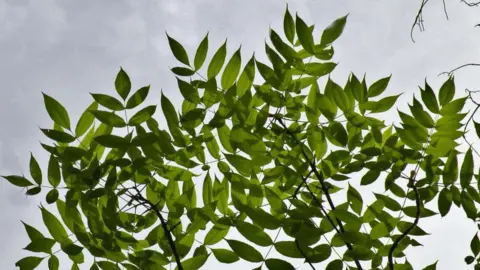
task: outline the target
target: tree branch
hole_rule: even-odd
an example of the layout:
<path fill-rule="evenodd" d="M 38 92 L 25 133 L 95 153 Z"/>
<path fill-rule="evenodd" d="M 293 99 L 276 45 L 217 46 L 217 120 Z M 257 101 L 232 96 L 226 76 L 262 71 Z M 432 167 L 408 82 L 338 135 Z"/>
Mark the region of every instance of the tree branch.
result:
<path fill-rule="evenodd" d="M 415 219 L 413 223 L 401 236 L 396 239 L 389 251 L 388 257 L 389 267 L 390 270 L 394 270 L 393 253 L 395 249 L 396 249 L 403 238 L 405 238 L 410 232 L 412 230 L 417 226 L 419 221 L 421 209 L 420 202 L 420 198 L 415 185 L 415 180 L 414 175 L 412 175 L 409 180 L 408 186 L 412 188 L 414 192 L 415 196 L 416 204 L 416 214 Z"/>
<path fill-rule="evenodd" d="M 443 72 L 438 74 L 438 76 L 440 76 L 446 74 L 449 76 L 450 76 L 456 71 L 465 67 L 470 66 L 480 66 L 480 64 L 478 63 L 467 63 L 469 64 L 465 64 L 458 67 L 448 72 Z"/>
<path fill-rule="evenodd" d="M 335 205 L 325 185 L 323 176 L 318 171 L 314 162 L 309 161 L 308 157 L 302 147 L 302 153 L 305 158 L 309 163 L 311 168 L 313 172 L 317 177 L 321 185 L 322 190 L 326 197 L 332 211 L 336 209 Z M 274 115 L 270 114 L 270 117 L 275 117 L 275 118 L 285 130 L 285 132 L 293 138 L 298 145 L 304 145 L 296 137 L 295 135 L 290 132 L 284 123 L 281 118 L 278 118 Z M 342 223 L 340 219 L 336 218 L 340 231 L 344 234 L 345 230 Z M 357 259 L 353 259 L 358 269 L 361 270 L 363 269 L 361 263 Z M 346 246 L 349 250 L 353 250 L 353 247 L 350 242 L 345 241 Z M 314 197 L 315 199 L 321 208 L 321 204 L 315 196 Z M 310 188 L 306 185 L 308 190 Z M 333 222 L 330 218 L 329 221 Z M 331 225 L 335 228 L 334 224 Z M 327 213 L 327 218 L 329 217 Z"/>
<path fill-rule="evenodd" d="M 304 252 L 301 248 L 299 243 L 298 240 L 295 240 L 295 241 L 297 248 L 305 259 L 310 266 L 313 270 L 317 270 L 316 269 L 313 265 L 312 263 Z"/>
<path fill-rule="evenodd" d="M 166 221 L 161 213 L 152 202 L 143 197 L 136 187 L 135 189 L 136 189 L 138 193 L 136 197 L 139 200 L 147 204 L 150 208 L 150 210 L 153 210 L 156 214 L 160 220 L 161 224 L 166 236 L 170 247 L 171 247 L 178 269 L 179 270 L 183 270 L 183 266 L 182 266 L 180 257 L 171 234 L 171 230 L 168 227 L 168 225 Z M 173 229 L 176 225 L 172 228 L 173 231 Z"/>

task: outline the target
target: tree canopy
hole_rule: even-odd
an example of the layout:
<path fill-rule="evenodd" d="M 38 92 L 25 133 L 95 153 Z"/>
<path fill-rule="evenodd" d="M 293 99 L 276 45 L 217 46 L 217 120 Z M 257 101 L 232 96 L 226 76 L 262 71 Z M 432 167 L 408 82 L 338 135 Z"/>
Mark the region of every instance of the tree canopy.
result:
<path fill-rule="evenodd" d="M 40 130 L 51 142 L 40 144 L 50 155 L 47 168 L 42 170 L 34 156 L 30 156 L 30 176 L 14 175 L 2 176 L 12 184 L 25 189 L 29 197 L 45 193 L 45 204 L 56 205 L 57 213 L 40 204 L 40 210 L 48 235 L 23 222 L 31 242 L 24 249 L 39 254 L 22 258 L 15 265 L 22 270 L 32 270 L 45 261 L 50 270 L 66 269 L 55 254 L 63 251 L 71 260 L 71 269 L 78 269 L 88 255 L 95 258 L 89 269 L 167 269 L 169 264 L 179 270 L 198 269 L 208 260 L 215 260 L 220 264 L 247 263 L 256 269 L 296 269 L 292 258 L 312 269 L 413 269 L 405 254 L 408 249 L 419 246 L 428 233 L 421 228 L 423 219 L 436 215 L 446 216 L 453 205 L 461 207 L 474 227 L 479 217 L 479 174 L 475 173 L 475 156 L 480 157 L 465 136 L 470 126 L 474 136 L 480 136 L 480 124 L 472 119 L 480 106 L 468 91 L 466 96 L 457 98 L 454 77 L 449 75 L 439 90 L 434 91 L 426 80 L 406 112 L 398 111 L 401 123 L 388 123 L 380 117 L 393 109 L 400 94 L 385 96 L 391 75 L 370 82 L 352 73 L 341 85 L 329 76 L 335 69 L 333 44 L 340 37 L 347 22 L 348 15 L 337 19 L 320 32 L 286 8 L 281 32 L 271 29 L 264 49 L 270 63 L 262 63 L 253 55 L 242 62 L 241 47 L 227 58 L 227 41 L 212 50 L 207 33 L 193 55 L 189 54 L 177 39 L 166 34 L 171 50 L 179 64 L 171 70 L 176 75 L 179 93 L 184 97 L 181 108 L 176 108 L 164 92 L 158 104 L 146 105 L 150 85 L 134 90 L 126 70 L 121 68 L 114 81 L 115 94 L 92 93 L 93 101 L 76 123 L 72 123 L 67 109 L 53 97 L 43 94 L 46 111 L 53 122 L 53 128 Z M 355 186 L 368 186 L 381 180 L 385 191 L 376 193 L 372 202 L 367 202 Z M 464 261 L 479 268 L 480 240 L 476 233 L 470 242 L 471 252 Z M 476 108 L 473 112 L 463 112 L 466 102 L 472 102 Z M 156 120 L 155 113 L 163 115 L 167 123 L 165 127 Z M 436 269 L 436 262 L 415 269 Z M 282 257 L 270 256 L 274 248 Z M 462 141 L 470 146 L 461 151 Z"/>

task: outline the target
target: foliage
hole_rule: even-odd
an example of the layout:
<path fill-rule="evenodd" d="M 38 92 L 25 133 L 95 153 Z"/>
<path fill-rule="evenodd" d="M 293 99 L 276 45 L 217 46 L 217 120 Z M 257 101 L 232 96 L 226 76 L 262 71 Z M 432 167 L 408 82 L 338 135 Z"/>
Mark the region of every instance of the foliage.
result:
<path fill-rule="evenodd" d="M 50 155 L 47 170 L 43 172 L 32 154 L 30 161 L 30 177 L 17 175 L 3 177 L 15 186 L 27 188 L 27 195 L 36 195 L 47 189 L 45 201 L 57 206 L 58 216 L 41 206 L 40 211 L 49 236 L 24 223 L 31 242 L 24 249 L 47 256 L 32 256 L 21 259 L 16 265 L 22 269 L 34 269 L 44 260 L 50 269 L 60 269 L 55 247 L 68 256 L 77 270 L 86 253 L 96 258 L 91 269 L 165 269 L 170 262 L 178 269 L 198 269 L 209 259 L 228 264 L 242 260 L 253 264 L 256 269 L 294 269 L 290 259 L 269 257 L 271 248 L 287 258 L 300 258 L 313 269 L 322 262 L 326 269 L 413 269 L 404 254 L 407 248 L 421 245 L 418 239 L 427 234 L 421 227 L 421 220 L 437 214 L 431 207 L 436 204 L 441 217 L 447 215 L 453 204 L 464 209 L 468 219 L 478 221 L 477 205 L 480 201 L 477 183 L 480 176 L 474 172 L 473 147 L 463 153 L 457 149 L 471 119 L 462 124 L 468 113 L 461 113 L 465 104 L 472 96 L 455 99 L 454 77 L 449 77 L 437 93 L 426 83 L 420 90 L 420 98 L 414 97 L 409 112 L 398 112 L 402 123 L 388 126 L 377 115 L 391 110 L 400 95 L 384 96 L 390 76 L 378 80 L 370 84 L 351 73 L 343 87 L 328 76 L 335 68 L 333 42 L 342 34 L 348 16 L 335 20 L 322 33 L 320 39 L 314 37 L 314 29 L 298 16 L 294 18 L 287 8 L 284 18 L 285 39 L 272 29 L 265 48 L 270 64 L 262 63 L 252 56 L 243 67 L 240 48 L 227 60 L 227 42 L 221 44 L 207 64 L 206 57 L 211 50 L 207 34 L 192 58 L 174 37 L 167 36 L 173 54 L 182 65 L 173 68 L 183 100 L 180 113 L 165 94 L 161 95 L 160 105 L 144 105 L 150 90 L 149 85 L 134 91 L 127 72 L 121 68 L 115 80 L 116 97 L 103 94 L 91 94 L 94 99 L 73 128 L 67 110 L 51 96 L 44 94 L 45 107 L 54 124 L 54 128 L 40 130 L 54 143 L 41 145 Z M 371 185 L 380 179 L 385 189 L 384 193 L 374 193 L 374 200 L 368 204 L 355 187 Z M 475 261 L 480 251 L 480 240 L 475 236 L 471 243 L 472 254 L 464 259 L 469 264 Z M 160 111 L 167 121 L 165 130 L 153 116 Z M 241 235 L 241 239 L 229 237 L 235 231 Z M 423 269 L 436 269 L 436 263 Z M 473 122 L 479 133 L 480 124 Z M 326 81 L 322 90 L 319 81 Z M 197 238 L 204 231 L 203 241 Z M 278 238 L 281 231 L 286 237 Z"/>

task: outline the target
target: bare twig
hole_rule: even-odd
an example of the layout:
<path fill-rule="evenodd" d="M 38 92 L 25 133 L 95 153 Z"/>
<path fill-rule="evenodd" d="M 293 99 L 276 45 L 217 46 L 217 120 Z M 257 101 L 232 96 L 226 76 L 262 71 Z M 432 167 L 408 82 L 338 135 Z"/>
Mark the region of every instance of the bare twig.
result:
<path fill-rule="evenodd" d="M 469 64 L 465 64 L 458 67 L 450 71 L 446 72 L 439 73 L 438 76 L 445 75 L 445 74 L 449 76 L 451 76 L 454 72 L 458 71 L 458 70 L 468 66 L 480 66 L 480 64 L 478 63 L 467 63 Z"/>

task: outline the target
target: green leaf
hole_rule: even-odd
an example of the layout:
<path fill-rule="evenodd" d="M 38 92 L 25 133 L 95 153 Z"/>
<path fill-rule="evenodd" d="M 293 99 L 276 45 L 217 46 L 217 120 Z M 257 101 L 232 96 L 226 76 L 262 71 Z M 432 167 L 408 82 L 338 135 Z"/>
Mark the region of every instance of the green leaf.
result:
<path fill-rule="evenodd" d="M 213 202 L 213 183 L 209 173 L 207 171 L 207 173 L 203 182 L 202 197 L 204 205 L 207 205 Z"/>
<path fill-rule="evenodd" d="M 179 122 L 178 116 L 176 112 L 175 108 L 169 99 L 162 92 L 161 95 L 161 105 L 163 113 L 167 121 L 168 126 L 178 126 Z"/>
<path fill-rule="evenodd" d="M 186 65 L 189 66 L 189 59 L 187 53 L 182 45 L 177 41 L 169 36 L 167 32 L 166 34 L 168 39 L 169 45 L 174 56 L 177 60 Z"/>
<path fill-rule="evenodd" d="M 235 240 L 226 240 L 231 249 L 241 258 L 247 261 L 252 262 L 260 262 L 264 260 L 263 257 L 260 252 L 259 252 L 253 247 L 248 244 Z"/>
<path fill-rule="evenodd" d="M 199 45 L 196 51 L 194 59 L 194 63 L 195 71 L 198 71 L 203 65 L 205 61 L 207 55 L 208 49 L 208 33 L 207 33 Z"/>
<path fill-rule="evenodd" d="M 431 88 L 425 80 L 425 90 L 422 90 L 421 88 L 421 96 L 422 100 L 426 106 L 430 111 L 431 112 L 437 114 L 439 113 L 439 107 L 436 99 L 435 94 Z"/>
<path fill-rule="evenodd" d="M 286 261 L 279 259 L 274 258 L 270 258 L 270 259 L 265 260 L 265 264 L 269 270 L 294 270 L 295 268 L 293 265 Z"/>
<path fill-rule="evenodd" d="M 90 93 L 96 102 L 106 108 L 107 108 L 111 110 L 118 111 L 124 110 L 124 107 L 122 103 L 113 97 L 109 96 L 104 94 Z"/>
<path fill-rule="evenodd" d="M 425 127 L 430 128 L 434 127 L 435 123 L 431 116 L 430 116 L 428 112 L 424 111 L 423 108 L 421 104 L 418 100 L 414 98 L 413 101 L 413 106 L 409 106 L 413 116 L 417 121 Z"/>
<path fill-rule="evenodd" d="M 39 185 L 43 184 L 42 183 L 42 173 L 39 165 L 37 161 L 34 157 L 32 153 L 31 154 L 29 165 L 30 169 L 30 174 L 34 181 Z"/>
<path fill-rule="evenodd" d="M 328 46 L 329 45 L 335 41 L 342 33 L 344 29 L 347 20 L 348 14 L 347 15 L 337 19 L 334 21 L 323 31 L 320 44 L 324 47 Z"/>
<path fill-rule="evenodd" d="M 253 162 L 250 160 L 244 157 L 239 155 L 235 155 L 227 154 L 223 153 L 228 162 L 240 173 L 246 176 L 250 175 L 251 172 L 253 168 Z"/>
<path fill-rule="evenodd" d="M 26 195 L 31 196 L 35 195 L 41 192 L 41 188 L 40 186 L 36 186 L 36 187 L 31 188 L 26 191 Z"/>
<path fill-rule="evenodd" d="M 314 54 L 314 43 L 312 33 L 310 29 L 302 19 L 297 14 L 296 17 L 295 24 L 296 28 L 296 32 L 298 36 L 300 43 L 304 49 L 306 51 L 311 54 Z"/>
<path fill-rule="evenodd" d="M 183 97 L 187 100 L 195 104 L 199 104 L 200 103 L 200 99 L 199 94 L 197 89 L 189 83 L 178 78 L 177 79 L 177 83 L 180 91 Z"/>
<path fill-rule="evenodd" d="M 94 115 L 89 111 L 93 110 L 97 110 L 98 108 L 98 104 L 97 102 L 93 102 L 82 114 L 79 119 L 76 125 L 75 131 L 75 135 L 77 138 L 80 137 L 87 132 L 93 123 L 95 119 Z"/>
<path fill-rule="evenodd" d="M 48 266 L 49 270 L 58 270 L 59 268 L 60 263 L 58 257 L 54 256 L 56 255 L 51 255 L 48 261 Z"/>
<path fill-rule="evenodd" d="M 20 260 L 15 263 L 15 266 L 20 268 L 20 270 L 32 270 L 36 268 L 43 260 L 45 258 L 40 257 L 36 257 L 30 256 L 28 257 L 26 257 Z"/>
<path fill-rule="evenodd" d="M 213 248 L 211 249 L 215 257 L 219 262 L 224 263 L 228 263 L 228 264 L 236 262 L 239 260 L 239 256 L 236 253 L 226 249 L 215 249 Z"/>
<path fill-rule="evenodd" d="M 52 120 L 57 124 L 64 128 L 69 130 L 70 128 L 70 119 L 68 113 L 64 107 L 56 100 L 48 95 L 42 92 L 44 100 L 44 104 L 47 111 L 47 112 Z"/>
<path fill-rule="evenodd" d="M 468 255 L 470 256 L 465 257 L 464 261 L 465 259 L 465 261 L 468 265 L 474 262 L 475 261 L 475 257 Z"/>
<path fill-rule="evenodd" d="M 378 80 L 374 83 L 368 88 L 367 95 L 369 98 L 378 96 L 379 95 L 383 93 L 386 89 L 388 85 L 391 78 L 391 75 L 389 76 Z"/>
<path fill-rule="evenodd" d="M 438 198 L 438 208 L 440 213 L 442 217 L 446 216 L 450 209 L 452 204 L 453 196 L 452 192 L 447 188 L 443 188 L 440 192 Z"/>
<path fill-rule="evenodd" d="M 109 126 L 114 127 L 120 128 L 126 126 L 125 120 L 113 112 L 110 112 L 98 110 L 92 110 L 90 111 L 94 116 L 94 117 L 100 121 L 101 122 Z"/>
<path fill-rule="evenodd" d="M 73 136 L 69 134 L 62 131 L 55 130 L 51 129 L 41 129 L 42 133 L 43 133 L 49 138 L 57 142 L 64 143 L 70 143 L 74 141 L 75 141 L 76 138 Z"/>
<path fill-rule="evenodd" d="M 24 249 L 29 251 L 36 252 L 51 253 L 51 250 L 55 243 L 56 242 L 52 239 L 46 238 L 40 238 L 42 239 L 37 239 L 33 241 L 24 248 Z"/>
<path fill-rule="evenodd" d="M 22 176 L 11 175 L 9 176 L 1 176 L 4 178 L 12 184 L 19 187 L 28 187 L 33 185 L 33 183 L 24 177 Z"/>
<path fill-rule="evenodd" d="M 462 189 L 466 188 L 470 185 L 473 175 L 474 166 L 473 159 L 472 151 L 471 146 L 467 151 L 465 155 L 464 159 L 460 172 L 460 182 Z"/>
<path fill-rule="evenodd" d="M 402 208 L 400 204 L 395 200 L 387 196 L 381 194 L 375 193 L 374 193 L 376 198 L 384 202 L 385 206 L 386 207 L 391 210 L 394 211 L 400 211 Z"/>
<path fill-rule="evenodd" d="M 446 81 L 444 83 L 441 87 L 439 91 L 439 94 L 438 99 L 441 107 L 449 103 L 453 98 L 455 94 L 455 90 L 454 77 L 448 77 L 450 78 Z"/>
<path fill-rule="evenodd" d="M 202 254 L 198 255 L 195 255 L 192 257 L 182 262 L 182 267 L 183 265 L 184 269 L 195 270 L 200 269 L 204 264 L 208 258 L 209 254 Z M 178 265 L 175 269 L 177 270 L 178 269 Z"/>
<path fill-rule="evenodd" d="M 220 226 L 215 225 L 215 226 L 212 227 L 206 235 L 204 240 L 204 244 L 207 245 L 211 245 L 215 244 L 224 239 L 224 237 L 228 234 L 230 227 Z"/>
<path fill-rule="evenodd" d="M 235 225 L 240 234 L 244 236 L 245 238 L 254 243 L 261 246 L 269 246 L 273 244 L 272 240 L 268 234 L 264 232 L 263 228 L 260 227 L 249 223 L 238 220 L 235 223 Z"/>
<path fill-rule="evenodd" d="M 475 205 L 471 197 L 466 191 L 462 191 L 461 202 L 462 207 L 464 210 L 468 218 L 475 220 L 477 215 L 477 210 Z"/>
<path fill-rule="evenodd" d="M 401 94 L 398 95 L 386 97 L 373 104 L 376 104 L 372 107 L 367 109 L 369 110 L 373 113 L 378 113 L 385 112 L 391 109 L 396 102 L 399 96 L 401 96 Z M 368 102 L 364 105 L 366 106 L 371 103 Z"/>
<path fill-rule="evenodd" d="M 223 72 L 221 80 L 221 85 L 223 89 L 229 89 L 234 83 L 239 73 L 241 64 L 241 48 L 239 48 L 233 55 L 227 64 Z"/>
<path fill-rule="evenodd" d="M 387 227 L 384 223 L 377 223 L 372 229 L 370 233 L 370 236 L 372 240 L 375 240 L 380 238 L 385 237 L 389 235 L 389 231 Z"/>
<path fill-rule="evenodd" d="M 343 270 L 343 264 L 342 260 L 337 259 L 332 261 L 326 266 L 325 270 Z"/>
<path fill-rule="evenodd" d="M 288 41 L 292 44 L 294 43 L 295 31 L 295 23 L 293 18 L 288 9 L 288 4 L 287 4 L 284 16 L 283 25 L 284 32 L 286 37 Z"/>
<path fill-rule="evenodd" d="M 377 180 L 380 175 L 381 172 L 376 170 L 370 170 L 362 177 L 361 181 L 361 185 L 368 185 L 372 183 Z"/>
<path fill-rule="evenodd" d="M 49 191 L 46 196 L 46 202 L 49 204 L 55 203 L 59 196 L 59 193 L 57 189 L 53 189 Z"/>
<path fill-rule="evenodd" d="M 329 74 L 334 70 L 337 65 L 338 64 L 330 62 L 327 62 L 323 63 L 309 63 L 305 65 L 305 69 L 304 72 L 305 74 L 317 77 L 321 77 L 325 75 Z"/>
<path fill-rule="evenodd" d="M 128 146 L 129 145 L 129 141 L 125 138 L 119 136 L 113 135 L 107 134 L 109 135 L 102 135 L 95 137 L 95 141 L 101 145 L 106 147 L 113 148 L 123 148 Z"/>
<path fill-rule="evenodd" d="M 54 187 L 57 187 L 59 184 L 61 180 L 60 172 L 60 168 L 57 159 L 52 155 L 50 155 L 50 157 L 48 165 L 48 179 L 49 183 Z"/>
<path fill-rule="evenodd" d="M 438 261 L 437 261 L 434 263 L 429 265 L 422 269 L 425 270 L 436 270 L 436 266 Z"/>
<path fill-rule="evenodd" d="M 175 74 L 179 76 L 191 76 L 195 74 L 195 70 L 189 69 L 191 68 L 179 67 L 175 67 L 170 70 Z"/>
<path fill-rule="evenodd" d="M 350 203 L 351 208 L 358 214 L 360 215 L 363 207 L 363 200 L 360 194 L 354 187 L 349 184 L 348 186 L 347 197 L 347 201 L 351 202 Z"/>
<path fill-rule="evenodd" d="M 446 163 L 442 174 L 443 178 L 443 184 L 447 186 L 454 183 L 458 176 L 458 165 L 457 156 L 454 150 L 451 150 Z"/>
<path fill-rule="evenodd" d="M 467 97 L 463 97 L 463 98 L 456 99 L 445 105 L 441 108 L 440 113 L 441 115 L 446 116 L 455 116 L 459 113 L 460 113 L 464 106 L 466 101 Z"/>
<path fill-rule="evenodd" d="M 304 258 L 302 253 L 298 250 L 296 243 L 293 241 L 279 241 L 274 244 L 275 249 L 280 253 L 280 254 L 290 258 Z"/>
<path fill-rule="evenodd" d="M 83 249 L 84 248 L 77 245 L 71 243 L 67 243 L 69 244 L 62 245 L 61 249 L 68 255 L 73 256 L 77 255 L 82 252 Z"/>
<path fill-rule="evenodd" d="M 132 109 L 136 107 L 141 104 L 145 100 L 148 95 L 150 87 L 150 85 L 148 85 L 137 90 L 128 100 L 126 104 L 126 109 Z"/>
<path fill-rule="evenodd" d="M 227 51 L 226 48 L 227 41 L 225 39 L 225 41 L 221 46 L 216 52 L 212 58 L 212 59 L 208 67 L 207 74 L 207 79 L 211 79 L 217 76 L 219 73 L 225 61 Z M 226 89 L 225 89 L 223 90 L 228 90 Z"/>
<path fill-rule="evenodd" d="M 29 237 L 29 238 L 32 242 L 39 239 L 43 239 L 45 238 L 43 234 L 33 227 L 23 222 L 22 222 Z"/>
<path fill-rule="evenodd" d="M 46 209 L 42 207 L 41 209 L 43 221 L 47 228 L 51 236 L 57 241 L 61 243 L 68 243 L 69 241 L 67 233 L 63 226 L 57 218 L 47 210 Z"/>
<path fill-rule="evenodd" d="M 140 110 L 131 117 L 128 123 L 128 125 L 132 126 L 136 126 L 150 119 L 155 112 L 156 110 L 156 105 L 150 105 L 152 106 L 148 106 Z"/>
<path fill-rule="evenodd" d="M 130 79 L 128 75 L 123 69 L 124 68 L 120 68 L 120 70 L 117 75 L 115 81 L 115 88 L 120 97 L 125 101 L 127 97 L 131 90 L 131 83 Z"/>

